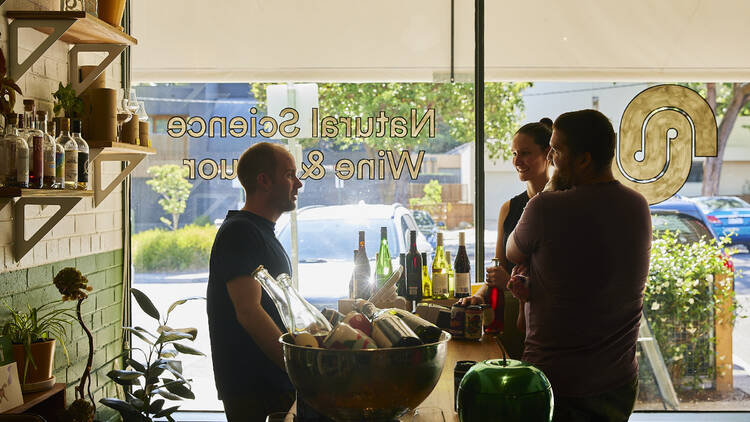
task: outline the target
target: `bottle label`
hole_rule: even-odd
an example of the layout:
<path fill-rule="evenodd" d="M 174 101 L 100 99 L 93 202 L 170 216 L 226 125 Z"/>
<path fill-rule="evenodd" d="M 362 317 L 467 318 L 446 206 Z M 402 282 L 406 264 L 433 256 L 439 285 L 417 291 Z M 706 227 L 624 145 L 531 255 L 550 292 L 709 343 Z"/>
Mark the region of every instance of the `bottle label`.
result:
<path fill-rule="evenodd" d="M 77 175 L 78 166 L 77 151 L 66 151 L 65 156 L 65 179 L 67 184 L 69 180 L 74 182 L 78 180 L 78 173 Z"/>
<path fill-rule="evenodd" d="M 29 153 L 28 149 L 24 148 L 16 148 L 16 171 L 17 183 L 23 186 L 27 186 L 29 181 Z"/>
<path fill-rule="evenodd" d="M 88 181 L 88 171 L 89 157 L 89 153 L 82 152 L 78 152 L 78 182 L 82 182 L 87 183 Z"/>
<path fill-rule="evenodd" d="M 470 294 L 470 273 L 455 273 L 455 294 Z"/>
<path fill-rule="evenodd" d="M 65 157 L 64 152 L 56 152 L 55 156 L 56 168 L 55 172 L 56 178 L 58 183 L 62 181 L 64 177 L 65 163 Z"/>
<path fill-rule="evenodd" d="M 419 287 L 415 286 L 409 286 L 408 289 L 408 295 L 413 297 L 419 295 Z"/>
<path fill-rule="evenodd" d="M 44 173 L 45 177 L 50 177 L 54 178 L 56 171 L 56 166 L 55 151 L 52 147 L 44 150 Z"/>
<path fill-rule="evenodd" d="M 433 273 L 433 291 L 434 295 L 447 295 L 448 291 L 448 275 L 445 273 Z"/>

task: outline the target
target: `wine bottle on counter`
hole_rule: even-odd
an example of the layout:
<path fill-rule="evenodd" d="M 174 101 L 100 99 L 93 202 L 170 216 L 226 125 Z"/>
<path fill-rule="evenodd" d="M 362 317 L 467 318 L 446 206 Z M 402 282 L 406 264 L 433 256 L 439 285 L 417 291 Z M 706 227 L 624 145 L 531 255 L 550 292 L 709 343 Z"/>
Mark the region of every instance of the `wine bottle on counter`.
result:
<path fill-rule="evenodd" d="M 365 245 L 365 231 L 359 231 L 358 250 L 355 261 L 355 281 L 354 285 L 355 291 L 355 298 L 362 298 L 366 299 L 370 297 L 371 293 L 370 276 L 371 272 L 369 260 L 367 256 Z"/>
<path fill-rule="evenodd" d="M 375 270 L 377 285 L 378 288 L 382 287 L 393 272 L 389 248 L 387 240 L 387 227 L 381 227 L 380 230 L 381 234 L 380 247 L 377 255 L 376 264 L 376 272 Z"/>
<path fill-rule="evenodd" d="M 443 232 L 437 232 L 437 244 L 435 256 L 432 265 L 432 297 L 435 299 L 447 299 L 448 297 L 449 286 L 448 279 L 448 270 L 449 266 L 446 260 L 443 244 Z"/>
<path fill-rule="evenodd" d="M 401 275 L 397 283 L 397 295 L 406 298 L 407 296 L 406 273 L 406 254 L 401 252 L 399 258 L 401 267 L 405 270 L 401 272 Z"/>
<path fill-rule="evenodd" d="M 423 343 L 417 335 L 403 320 L 396 316 L 389 313 L 381 313 L 372 320 L 372 337 L 379 348 L 419 346 Z"/>
<path fill-rule="evenodd" d="M 453 264 L 451 259 L 451 255 L 450 251 L 445 251 L 446 257 L 446 262 L 448 270 L 448 297 L 452 299 L 455 295 L 455 273 L 453 268 Z"/>
<path fill-rule="evenodd" d="M 431 281 L 429 277 L 429 272 L 427 262 L 427 256 L 425 252 L 421 253 L 422 265 L 422 298 L 432 298 L 432 285 Z"/>
<path fill-rule="evenodd" d="M 414 301 L 419 301 L 422 297 L 422 261 L 421 256 L 417 249 L 416 242 L 417 231 L 411 229 L 410 234 L 410 249 L 406 256 L 406 273 L 407 299 Z"/>
<path fill-rule="evenodd" d="M 354 265 L 350 279 L 349 286 L 349 298 L 351 299 L 355 299 L 355 294 L 356 290 L 355 286 L 356 278 L 356 269 L 357 257 L 358 249 L 354 249 L 353 254 L 353 263 Z"/>
<path fill-rule="evenodd" d="M 459 249 L 454 263 L 455 275 L 455 297 L 458 298 L 468 297 L 470 294 L 470 264 L 465 246 L 465 234 L 463 231 L 459 233 Z"/>

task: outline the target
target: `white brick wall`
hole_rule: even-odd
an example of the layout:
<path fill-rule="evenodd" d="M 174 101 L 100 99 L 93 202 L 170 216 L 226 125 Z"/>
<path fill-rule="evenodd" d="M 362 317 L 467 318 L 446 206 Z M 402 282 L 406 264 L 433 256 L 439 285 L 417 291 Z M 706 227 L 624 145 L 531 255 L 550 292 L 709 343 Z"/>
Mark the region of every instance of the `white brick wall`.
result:
<path fill-rule="evenodd" d="M 13 257 L 13 204 L 4 206 L 0 203 L 0 272 L 36 266 L 50 262 L 122 248 L 123 236 L 121 189 L 119 185 L 99 207 L 93 208 L 93 198 L 84 198 L 18 263 Z M 23 111 L 22 99 L 32 98 L 36 101 L 37 109 L 47 110 L 51 115 L 53 104 L 52 92 L 56 90 L 59 82 L 68 84 L 68 51 L 71 46 L 58 40 L 17 82 L 24 95 L 18 97 L 15 108 L 16 113 Z M 34 229 L 40 227 L 58 208 L 54 206 L 27 206 L 26 238 L 30 237 Z M 1 9 L 3 17 L 5 10 L 46 10 L 59 7 L 59 0 L 7 0 Z M 44 40 L 46 35 L 34 30 L 22 29 L 19 33 L 20 42 L 19 54 L 22 59 Z M 120 61 L 118 57 L 107 71 L 107 88 L 120 88 Z M 8 59 L 8 21 L 0 18 L 0 44 Z M 119 173 L 120 163 L 111 162 L 103 165 L 104 183 L 111 180 Z M 87 53 L 79 57 L 81 65 L 96 64 L 105 54 Z"/>

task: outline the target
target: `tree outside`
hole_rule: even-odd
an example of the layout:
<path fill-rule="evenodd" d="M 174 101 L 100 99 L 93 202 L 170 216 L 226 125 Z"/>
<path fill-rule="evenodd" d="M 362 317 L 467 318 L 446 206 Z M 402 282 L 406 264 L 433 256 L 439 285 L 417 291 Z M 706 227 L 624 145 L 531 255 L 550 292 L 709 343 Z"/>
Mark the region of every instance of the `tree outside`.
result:
<path fill-rule="evenodd" d="M 163 209 L 165 213 L 171 216 L 171 221 L 164 217 L 159 219 L 172 230 L 177 230 L 180 215 L 185 212 L 186 204 L 190 191 L 193 186 L 187 179 L 189 170 L 185 167 L 172 164 L 148 167 L 147 173 L 153 177 L 145 183 L 161 196 L 158 202 Z"/>

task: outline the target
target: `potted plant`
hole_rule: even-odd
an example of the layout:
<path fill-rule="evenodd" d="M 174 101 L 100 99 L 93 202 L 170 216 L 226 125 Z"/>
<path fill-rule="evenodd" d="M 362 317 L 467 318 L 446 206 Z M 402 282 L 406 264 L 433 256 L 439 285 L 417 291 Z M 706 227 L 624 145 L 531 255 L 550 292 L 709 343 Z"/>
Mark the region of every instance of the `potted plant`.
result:
<path fill-rule="evenodd" d="M 72 267 L 66 267 L 59 271 L 53 280 L 55 285 L 62 296 L 62 301 L 73 300 L 77 301 L 76 312 L 77 320 L 87 336 L 89 349 L 87 363 L 78 385 L 74 388 L 75 392 L 75 399 L 60 417 L 63 422 L 92 422 L 95 414 L 95 402 L 90 389 L 91 383 L 90 376 L 93 359 L 94 350 L 93 337 L 91 332 L 83 321 L 81 307 L 84 300 L 88 298 L 88 292 L 92 291 L 92 287 L 88 285 L 88 280 L 80 271 Z M 85 399 L 87 392 L 90 402 Z"/>
<path fill-rule="evenodd" d="M 69 363 L 68 351 L 65 344 L 66 324 L 70 327 L 73 318 L 68 309 L 58 308 L 52 308 L 58 301 L 44 304 L 38 307 L 27 306 L 27 310 L 24 312 L 14 308 L 3 302 L 10 314 L 9 319 L 2 328 L 2 334 L 8 337 L 13 344 L 14 357 L 18 365 L 19 374 L 22 384 L 32 384 L 38 382 L 47 381 L 52 378 L 52 373 L 56 340 L 62 345 L 65 356 Z"/>
<path fill-rule="evenodd" d="M 15 105 L 16 92 L 22 94 L 21 90 L 12 78 L 6 76 L 7 67 L 6 64 L 6 59 L 1 49 L 0 51 L 0 114 L 6 116 L 12 113 Z"/>
<path fill-rule="evenodd" d="M 83 110 L 83 102 L 77 95 L 71 83 L 69 83 L 64 87 L 60 81 L 57 91 L 52 94 L 55 100 L 53 108 L 53 112 L 56 114 L 62 110 L 64 113 L 64 117 L 70 118 L 79 117 Z"/>
<path fill-rule="evenodd" d="M 132 347 L 124 349 L 132 356 L 125 358 L 126 370 L 111 370 L 107 376 L 118 384 L 133 387 L 132 393 L 125 391 L 126 400 L 111 398 L 103 398 L 99 402 L 118 411 L 125 422 L 135 422 L 150 421 L 154 418 L 165 418 L 169 421 L 174 422 L 171 414 L 178 410 L 179 406 L 164 407 L 165 399 L 171 400 L 194 399 L 194 395 L 190 388 L 190 380 L 185 378 L 182 373 L 182 362 L 175 359 L 180 353 L 205 356 L 203 353 L 181 342 L 185 340 L 194 341 L 197 335 L 197 328 L 172 328 L 168 325 L 170 313 L 178 306 L 190 300 L 205 299 L 201 297 L 194 297 L 178 300 L 169 307 L 164 319 L 160 321 L 160 314 L 146 294 L 133 288 L 131 292 L 139 306 L 146 314 L 155 319 L 158 326 L 155 333 L 140 327 L 124 327 L 124 329 L 144 342 L 144 348 Z M 135 360 L 132 355 L 134 350 L 146 359 L 140 362 Z"/>

